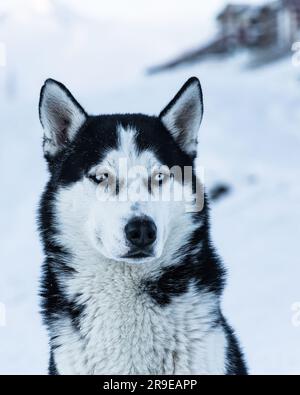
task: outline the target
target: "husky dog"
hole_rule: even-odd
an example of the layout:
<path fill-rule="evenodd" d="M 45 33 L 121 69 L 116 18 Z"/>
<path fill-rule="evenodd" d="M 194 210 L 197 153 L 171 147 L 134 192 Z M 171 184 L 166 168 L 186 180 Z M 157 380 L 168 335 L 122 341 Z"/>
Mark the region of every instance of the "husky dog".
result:
<path fill-rule="evenodd" d="M 41 199 L 39 213 L 39 227 L 45 254 L 41 291 L 43 315 L 50 339 L 49 374 L 246 374 L 247 370 L 237 339 L 221 312 L 220 300 L 224 284 L 225 271 L 210 241 L 207 197 L 196 189 L 199 184 L 194 164 L 197 150 L 197 136 L 203 113 L 203 104 L 201 87 L 198 78 L 190 78 L 158 117 L 139 114 L 89 116 L 63 84 L 50 79 L 46 81 L 41 91 L 39 113 L 44 132 L 43 147 L 50 174 L 50 179 Z M 172 190 L 179 184 L 191 199 L 163 199 L 167 184 Z M 178 174 L 186 168 L 192 170 L 190 176 L 182 182 Z M 120 163 L 126 163 L 129 172 L 123 172 Z M 132 168 L 145 169 L 128 176 Z"/>

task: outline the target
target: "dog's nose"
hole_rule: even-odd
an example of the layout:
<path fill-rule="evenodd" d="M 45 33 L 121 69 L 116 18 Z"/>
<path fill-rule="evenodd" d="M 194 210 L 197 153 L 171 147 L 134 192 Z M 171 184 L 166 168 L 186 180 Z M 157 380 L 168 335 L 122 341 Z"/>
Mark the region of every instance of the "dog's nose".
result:
<path fill-rule="evenodd" d="M 151 246 L 155 242 L 157 233 L 157 229 L 155 223 L 150 218 L 146 217 L 140 218 L 135 218 L 129 221 L 125 228 L 125 233 L 128 240 L 133 246 L 143 249 L 143 248 Z"/>

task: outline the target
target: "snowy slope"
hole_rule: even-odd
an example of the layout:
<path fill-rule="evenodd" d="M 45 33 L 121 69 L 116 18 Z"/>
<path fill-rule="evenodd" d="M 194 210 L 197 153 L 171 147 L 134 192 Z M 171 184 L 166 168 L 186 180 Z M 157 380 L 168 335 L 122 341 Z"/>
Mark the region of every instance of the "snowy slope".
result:
<path fill-rule="evenodd" d="M 38 122 L 37 107 L 39 89 L 44 79 L 50 76 L 64 81 L 91 113 L 120 111 L 158 113 L 185 80 L 192 75 L 197 75 L 202 81 L 205 100 L 205 115 L 200 134 L 199 163 L 205 167 L 205 180 L 208 188 L 223 180 L 232 186 L 231 193 L 213 205 L 211 210 L 213 239 L 228 268 L 229 274 L 224 300 L 225 312 L 236 329 L 244 347 L 251 371 L 255 373 L 300 373 L 300 328 L 292 325 L 292 304 L 300 300 L 300 260 L 298 256 L 300 197 L 299 142 L 300 108 L 299 71 L 287 60 L 256 71 L 243 70 L 244 59 L 242 55 L 225 62 L 212 61 L 152 77 L 143 76 L 144 67 L 152 64 L 175 52 L 174 33 L 179 34 L 178 26 L 171 25 L 164 31 L 161 17 L 153 30 L 154 19 L 123 18 L 81 16 L 79 9 L 69 12 L 66 1 L 57 9 L 58 2 L 51 2 L 43 8 L 37 8 L 34 1 L 30 10 L 6 8 L 5 23 L 0 25 L 0 40 L 7 45 L 7 66 L 0 69 L 0 163 L 2 187 L 0 197 L 1 208 L 0 259 L 0 303 L 5 303 L 7 324 L 0 328 L 0 373 L 45 373 L 47 365 L 47 339 L 38 314 L 38 281 L 42 256 L 36 231 L 35 214 L 38 200 L 47 176 L 41 152 L 41 130 Z M 192 18 L 192 29 L 179 40 L 183 49 L 189 41 L 196 44 L 198 35 L 196 20 Z M 215 1 L 207 14 L 213 14 L 222 1 Z M 203 18 L 200 24 L 204 30 L 206 22 Z"/>

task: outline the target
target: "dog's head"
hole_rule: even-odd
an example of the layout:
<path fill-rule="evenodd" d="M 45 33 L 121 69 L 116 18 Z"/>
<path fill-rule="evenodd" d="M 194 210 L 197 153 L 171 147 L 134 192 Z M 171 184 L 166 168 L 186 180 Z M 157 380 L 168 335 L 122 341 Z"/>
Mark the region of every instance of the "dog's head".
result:
<path fill-rule="evenodd" d="M 194 226 L 189 212 L 200 209 L 203 202 L 202 189 L 197 191 L 197 183 L 193 166 L 197 148 L 197 136 L 203 113 L 202 95 L 200 83 L 196 78 L 191 77 L 157 118 L 139 114 L 89 116 L 74 98 L 64 85 L 53 80 L 47 80 L 41 91 L 40 104 L 40 118 L 44 131 L 44 152 L 51 174 L 52 202 L 55 227 L 57 231 L 57 241 L 73 251 L 77 248 L 84 252 L 88 248 L 113 260 L 134 263 L 148 262 L 161 256 L 180 238 Z"/>

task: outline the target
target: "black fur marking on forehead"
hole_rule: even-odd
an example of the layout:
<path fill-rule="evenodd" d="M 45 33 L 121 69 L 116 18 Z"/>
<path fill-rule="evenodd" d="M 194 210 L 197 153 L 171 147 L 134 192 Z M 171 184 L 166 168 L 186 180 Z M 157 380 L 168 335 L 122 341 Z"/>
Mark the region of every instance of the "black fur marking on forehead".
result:
<path fill-rule="evenodd" d="M 193 166 L 193 159 L 181 150 L 162 123 L 157 117 L 138 114 L 118 114 L 114 115 L 89 116 L 86 122 L 78 133 L 76 137 L 69 147 L 65 149 L 60 156 L 56 158 L 56 162 L 51 171 L 56 175 L 56 180 L 65 185 L 75 182 L 88 172 L 90 168 L 100 162 L 108 151 L 114 149 L 118 149 L 118 127 L 121 126 L 126 132 L 126 129 L 136 130 L 135 144 L 138 151 L 152 150 L 161 163 L 170 167 L 175 166 Z"/>
<path fill-rule="evenodd" d="M 155 117 L 149 117 L 141 116 L 141 118 L 134 121 L 133 125 L 137 131 L 136 140 L 136 144 L 139 151 L 152 150 L 156 155 L 162 164 L 166 165 L 171 168 L 173 166 L 193 166 L 193 158 L 181 150 L 177 143 L 175 142 L 170 133 L 161 122 L 159 118 Z"/>
<path fill-rule="evenodd" d="M 116 148 L 118 143 L 117 129 L 117 122 L 113 116 L 94 116 L 88 118 L 87 122 L 79 132 L 70 146 L 64 153 L 61 162 L 61 166 L 59 179 L 62 184 L 69 184 L 78 180 L 94 165 L 100 162 L 108 150 Z"/>

